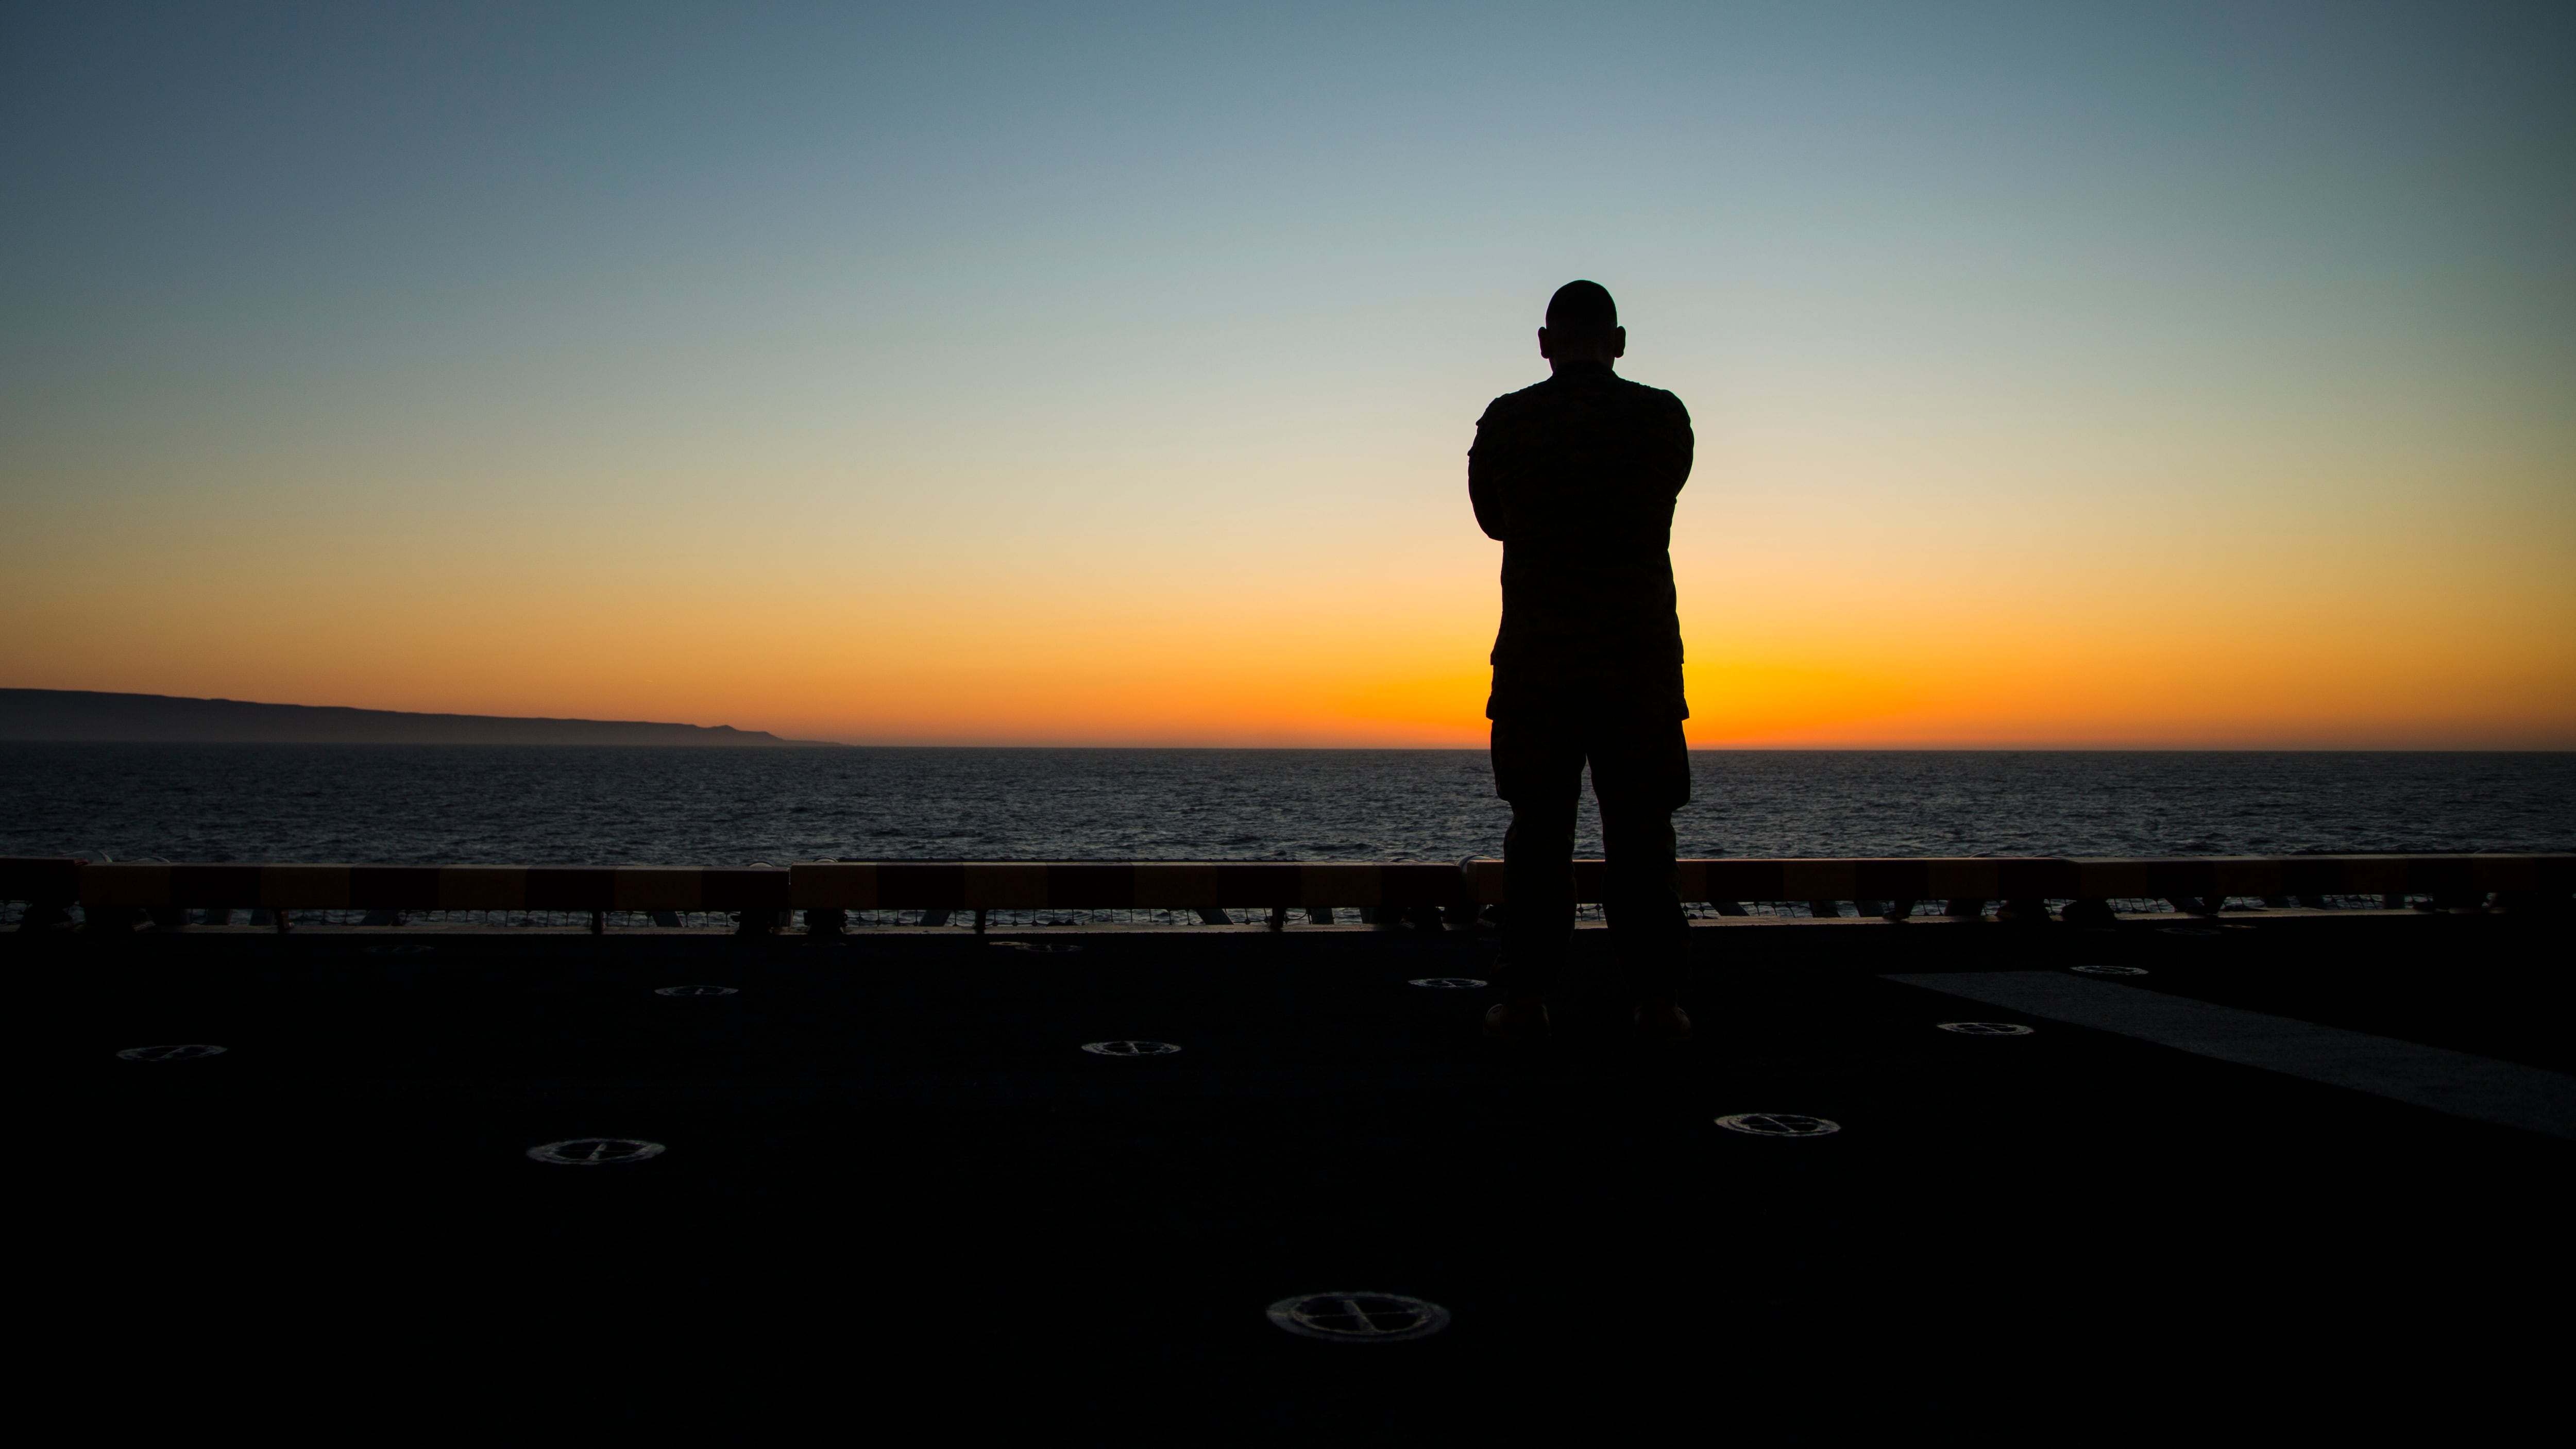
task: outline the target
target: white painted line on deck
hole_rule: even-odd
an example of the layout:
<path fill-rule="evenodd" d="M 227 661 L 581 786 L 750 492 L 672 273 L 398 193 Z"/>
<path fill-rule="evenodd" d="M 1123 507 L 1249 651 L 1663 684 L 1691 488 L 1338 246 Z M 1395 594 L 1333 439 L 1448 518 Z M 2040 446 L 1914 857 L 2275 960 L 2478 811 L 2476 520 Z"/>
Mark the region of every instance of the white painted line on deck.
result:
<path fill-rule="evenodd" d="M 2329 1027 L 2055 971 L 1890 974 L 1885 979 L 2064 1023 L 2117 1033 L 2192 1053 L 2364 1092 L 2466 1118 L 2576 1140 L 2576 1076 L 2375 1035 Z"/>

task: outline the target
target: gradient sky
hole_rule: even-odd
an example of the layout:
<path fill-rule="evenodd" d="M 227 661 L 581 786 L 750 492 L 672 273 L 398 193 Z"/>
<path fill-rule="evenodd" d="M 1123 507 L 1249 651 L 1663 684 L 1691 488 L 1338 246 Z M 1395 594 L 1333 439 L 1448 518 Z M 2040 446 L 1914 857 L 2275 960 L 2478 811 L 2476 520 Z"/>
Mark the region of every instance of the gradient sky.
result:
<path fill-rule="evenodd" d="M 2576 8 L 2338 3 L 1074 6 L 14 5 L 0 27 L 7 225 L 0 227 L 0 683 L 431 710 L 684 720 L 864 742 L 1470 745 L 1478 741 L 1499 554 L 1467 512 L 1462 458 L 1486 399 L 1545 375 L 1530 337 L 1549 291 L 1576 275 L 1610 286 L 1632 331 L 1625 374 L 1678 392 L 1701 438 L 1673 538 L 1698 745 L 2576 746 Z"/>

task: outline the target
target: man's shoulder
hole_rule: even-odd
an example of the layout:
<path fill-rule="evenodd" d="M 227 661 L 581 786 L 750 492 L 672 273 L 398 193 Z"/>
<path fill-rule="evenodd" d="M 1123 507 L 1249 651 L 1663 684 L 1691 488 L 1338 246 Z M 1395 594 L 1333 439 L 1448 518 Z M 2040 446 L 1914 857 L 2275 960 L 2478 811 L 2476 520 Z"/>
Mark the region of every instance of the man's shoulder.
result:
<path fill-rule="evenodd" d="M 1606 394 L 1625 406 L 1643 412 L 1663 413 L 1687 421 L 1687 410 L 1679 398 L 1669 391 L 1606 372 L 1579 385 L 1569 385 L 1569 379 L 1561 374 L 1493 399 L 1479 420 L 1480 425 L 1545 414 L 1564 408 L 1594 404 Z"/>
<path fill-rule="evenodd" d="M 1555 380 L 1551 378 L 1492 399 L 1479 419 L 1479 426 L 1499 421 L 1545 406 L 1545 396 Z"/>
<path fill-rule="evenodd" d="M 1642 408 L 1678 413 L 1686 416 L 1687 410 L 1676 394 L 1664 389 L 1614 375 L 1613 380 L 1631 402 Z"/>

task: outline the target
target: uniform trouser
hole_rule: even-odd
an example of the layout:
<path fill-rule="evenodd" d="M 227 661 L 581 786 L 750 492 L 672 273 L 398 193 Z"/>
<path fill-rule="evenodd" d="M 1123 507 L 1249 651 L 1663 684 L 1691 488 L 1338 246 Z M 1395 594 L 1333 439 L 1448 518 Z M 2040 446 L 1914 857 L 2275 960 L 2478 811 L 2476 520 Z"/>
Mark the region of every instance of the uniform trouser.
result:
<path fill-rule="evenodd" d="M 1646 1002 L 1672 1002 L 1678 997 L 1687 955 L 1688 926 L 1678 895 L 1673 811 L 1689 799 L 1689 764 L 1680 721 L 1669 717 L 1633 716 L 1607 718 L 1515 718 L 1494 720 L 1490 750 L 1498 795 L 1512 805 L 1513 817 L 1505 840 L 1504 985 L 1516 993 L 1547 992 L 1556 986 L 1570 945 L 1575 906 L 1572 860 L 1575 824 L 1587 762 L 1601 816 L 1607 875 L 1605 913 L 1632 992 Z"/>

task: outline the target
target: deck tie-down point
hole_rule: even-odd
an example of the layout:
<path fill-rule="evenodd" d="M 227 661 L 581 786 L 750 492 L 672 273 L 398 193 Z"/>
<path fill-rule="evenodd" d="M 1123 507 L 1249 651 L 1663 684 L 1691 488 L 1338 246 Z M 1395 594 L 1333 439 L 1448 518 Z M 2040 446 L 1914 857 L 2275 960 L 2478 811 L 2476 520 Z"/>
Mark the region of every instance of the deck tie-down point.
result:
<path fill-rule="evenodd" d="M 1177 1045 L 1165 1042 L 1127 1039 L 1085 1043 L 1081 1050 L 1098 1055 L 1116 1057 L 1138 1057 L 1176 1054 L 1183 1049 Z"/>
<path fill-rule="evenodd" d="M 1370 1292 L 1330 1292 L 1295 1296 L 1272 1304 L 1266 1312 L 1273 1324 L 1294 1335 L 1331 1341 L 1388 1343 L 1425 1337 L 1446 1328 L 1451 1320 L 1447 1308 L 1410 1295 Z"/>
<path fill-rule="evenodd" d="M 535 1161 L 567 1165 L 600 1165 L 643 1161 L 658 1156 L 666 1150 L 664 1144 L 639 1138 L 593 1137 L 567 1140 L 544 1144 L 528 1149 L 526 1155 Z"/>
<path fill-rule="evenodd" d="M 1785 1113 L 1747 1113 L 1721 1116 L 1715 1119 L 1716 1125 L 1742 1134 L 1777 1137 L 1816 1137 L 1838 1133 L 1841 1129 L 1838 1123 L 1818 1117 Z"/>

